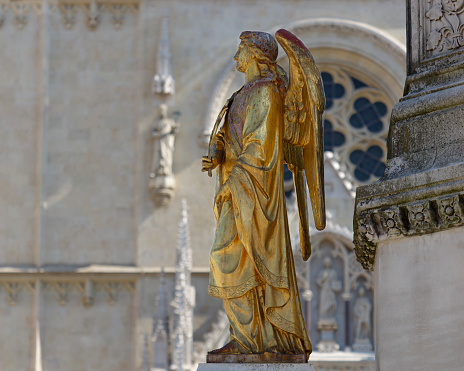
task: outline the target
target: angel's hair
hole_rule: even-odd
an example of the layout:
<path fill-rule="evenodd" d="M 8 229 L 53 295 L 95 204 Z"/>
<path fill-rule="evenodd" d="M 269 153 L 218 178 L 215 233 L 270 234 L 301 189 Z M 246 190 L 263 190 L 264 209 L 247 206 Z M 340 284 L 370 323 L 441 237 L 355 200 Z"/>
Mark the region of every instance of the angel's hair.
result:
<path fill-rule="evenodd" d="M 239 36 L 242 41 L 248 48 L 253 58 L 256 60 L 261 76 L 271 78 L 273 82 L 277 87 L 281 95 L 284 96 L 286 91 L 286 87 L 288 79 L 283 68 L 276 63 L 278 52 L 278 47 L 277 42 L 273 36 L 267 33 L 251 31 L 245 31 Z"/>

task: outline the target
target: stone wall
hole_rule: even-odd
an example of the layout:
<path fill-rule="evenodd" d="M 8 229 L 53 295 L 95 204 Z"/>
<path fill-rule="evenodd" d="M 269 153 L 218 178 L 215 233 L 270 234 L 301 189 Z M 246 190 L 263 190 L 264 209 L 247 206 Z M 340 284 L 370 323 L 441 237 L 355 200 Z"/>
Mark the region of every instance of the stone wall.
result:
<path fill-rule="evenodd" d="M 402 0 L 291 1 L 127 0 L 124 9 L 109 0 L 96 1 L 76 0 L 64 8 L 55 1 L 0 1 L 3 14 L 0 29 L 0 243 L 0 321 L 2 325 L 0 363 L 1 370 L 137 370 L 142 362 L 143 336 L 150 329 L 160 267 L 167 267 L 169 280 L 173 271 L 182 198 L 188 202 L 194 278 L 193 282 L 197 287 L 196 338 L 201 340 L 221 304 L 205 295 L 210 248 L 215 225 L 212 209 L 215 181 L 200 172 L 200 157 L 207 153 L 197 140 L 204 130 L 212 95 L 236 49 L 240 32 L 247 29 L 268 30 L 318 18 L 355 22 L 376 28 L 399 44 L 405 43 L 404 5 Z M 153 153 L 153 142 L 150 133 L 155 123 L 160 100 L 152 94 L 151 83 L 157 69 L 156 58 L 163 14 L 166 7 L 169 11 L 168 22 L 172 71 L 176 84 L 176 94 L 168 100 L 169 110 L 181 112 L 173 166 L 177 187 L 173 198 L 166 207 L 156 207 L 149 193 L 148 182 Z M 368 66 L 375 42 L 362 37 L 349 43 L 353 66 L 359 61 L 361 70 Z M 384 67 L 391 72 L 391 97 L 397 95 L 401 83 L 402 63 Z M 342 55 L 327 47 L 321 56 L 335 58 Z M 373 82 L 383 69 L 374 66 L 368 80 Z M 236 77 L 228 92 L 240 83 L 240 77 Z M 332 35 L 327 42 L 343 42 Z"/>

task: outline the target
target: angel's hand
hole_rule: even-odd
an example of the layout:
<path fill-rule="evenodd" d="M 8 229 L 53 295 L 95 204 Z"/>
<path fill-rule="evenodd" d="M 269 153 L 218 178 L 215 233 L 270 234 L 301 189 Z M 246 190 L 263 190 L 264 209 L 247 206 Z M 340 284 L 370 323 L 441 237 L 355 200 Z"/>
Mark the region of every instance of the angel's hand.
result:
<path fill-rule="evenodd" d="M 207 156 L 203 156 L 202 159 L 202 171 L 204 172 L 206 171 L 210 173 L 212 170 L 216 168 L 219 164 L 223 163 L 224 156 L 223 143 L 219 141 L 216 141 L 213 145 L 211 159 Z"/>
<path fill-rule="evenodd" d="M 204 172 L 210 172 L 215 168 L 218 166 L 217 159 L 213 157 L 214 158 L 210 158 L 207 156 L 203 156 L 202 159 L 202 167 L 201 171 Z"/>

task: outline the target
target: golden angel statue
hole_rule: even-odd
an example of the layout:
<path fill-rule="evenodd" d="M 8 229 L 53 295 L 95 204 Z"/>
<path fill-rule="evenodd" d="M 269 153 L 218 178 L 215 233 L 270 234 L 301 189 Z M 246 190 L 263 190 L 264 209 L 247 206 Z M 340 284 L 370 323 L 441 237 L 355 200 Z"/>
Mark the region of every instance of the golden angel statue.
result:
<path fill-rule="evenodd" d="M 217 167 L 218 183 L 214 208 L 217 219 L 217 228 L 210 259 L 209 295 L 223 299 L 226 312 L 230 323 L 231 341 L 222 348 L 208 354 L 298 354 L 306 362 L 312 350 L 303 318 L 296 279 L 285 201 L 283 171 L 285 162 L 293 173 L 300 220 L 300 241 L 303 258 L 307 261 L 311 252 L 307 214 L 306 182 L 309 190 L 316 227 L 319 231 L 325 227 L 325 204 L 323 170 L 323 112 L 325 108 L 325 97 L 320 73 L 311 54 L 301 41 L 291 33 L 283 29 L 276 32 L 276 37 L 290 59 L 289 78 L 281 66 L 277 65 L 278 45 L 273 35 L 262 32 L 243 32 L 240 36 L 241 41 L 235 56 L 238 71 L 245 73 L 246 84 L 230 98 L 222 110 L 211 135 L 209 154 L 202 159 L 202 171 L 209 171 Z M 217 128 L 225 114 L 223 128 Z"/>

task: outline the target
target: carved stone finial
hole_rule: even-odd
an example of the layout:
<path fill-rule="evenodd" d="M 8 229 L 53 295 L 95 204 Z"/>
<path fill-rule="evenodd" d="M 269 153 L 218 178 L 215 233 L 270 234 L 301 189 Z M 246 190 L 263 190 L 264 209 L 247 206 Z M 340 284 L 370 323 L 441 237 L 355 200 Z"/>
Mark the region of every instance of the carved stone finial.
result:
<path fill-rule="evenodd" d="M 186 318 L 185 314 L 186 310 L 186 305 L 185 290 L 186 284 L 184 267 L 180 263 L 176 268 L 175 296 L 172 305 L 174 309 L 174 327 L 172 343 L 173 341 L 173 347 L 174 369 L 178 371 L 183 371 L 183 368 L 185 356 L 185 330 Z"/>
<path fill-rule="evenodd" d="M 15 15 L 14 19 L 13 21 L 16 26 L 18 30 L 22 30 L 26 25 L 28 23 L 28 19 L 27 14 L 29 10 L 29 5 L 21 2 L 12 2 L 10 6 L 13 11 Z"/>
<path fill-rule="evenodd" d="M 157 56 L 157 72 L 154 77 L 152 87 L 153 94 L 164 96 L 174 95 L 175 91 L 175 82 L 171 72 L 170 50 L 170 46 L 168 32 L 168 11 L 166 8 L 164 12 Z"/>
<path fill-rule="evenodd" d="M 190 367 L 192 363 L 193 345 L 193 341 L 192 337 L 193 331 L 193 310 L 195 306 L 195 288 L 190 284 L 191 280 L 192 258 L 192 250 L 190 246 L 190 242 L 188 222 L 188 209 L 186 200 L 183 198 L 181 217 L 179 224 L 179 229 L 178 242 L 176 254 L 175 296 L 172 305 L 174 309 L 174 328 L 172 341 L 174 348 L 174 359 L 176 369 L 181 370 L 185 366 Z"/>
<path fill-rule="evenodd" d="M 62 21 L 63 24 L 68 31 L 72 28 L 76 21 L 76 17 L 77 9 L 75 5 L 73 4 L 65 4 L 59 3 L 58 7 L 63 16 Z"/>
<path fill-rule="evenodd" d="M 150 369 L 148 361 L 148 335 L 145 334 L 144 339 L 143 359 L 142 362 L 142 371 L 150 371 Z"/>
<path fill-rule="evenodd" d="M 81 298 L 84 307 L 86 308 L 90 308 L 94 303 L 94 299 L 95 301 L 94 295 L 93 284 L 91 280 L 87 279 L 84 284 L 83 287 L 83 294 Z"/>
<path fill-rule="evenodd" d="M 86 22 L 87 26 L 90 31 L 95 31 L 97 28 L 100 22 L 100 18 L 98 6 L 95 0 L 92 0 L 89 9 Z"/>
<path fill-rule="evenodd" d="M 188 221 L 188 208 L 186 199 L 182 199 L 182 204 L 181 219 L 179 223 L 178 245 L 177 254 L 177 259 L 176 266 L 178 265 L 182 266 L 185 272 L 186 278 L 186 284 L 190 286 L 190 280 L 192 265 L 192 250 L 190 244 L 190 237 Z"/>
<path fill-rule="evenodd" d="M 0 5 L 0 30 L 2 27 L 4 22 L 4 18 L 3 11 L 4 6 Z"/>
<path fill-rule="evenodd" d="M 110 13 L 111 12 L 112 13 L 111 22 L 116 30 L 120 29 L 124 21 L 124 13 L 126 10 L 126 5 L 113 4 L 109 6 Z"/>
<path fill-rule="evenodd" d="M 168 352 L 169 348 L 168 342 L 169 336 L 169 320 L 167 310 L 167 298 L 164 269 L 163 267 L 160 278 L 160 287 L 158 293 L 156 309 L 156 313 L 153 320 L 152 341 L 152 367 L 156 369 L 168 370 L 169 366 Z"/>

